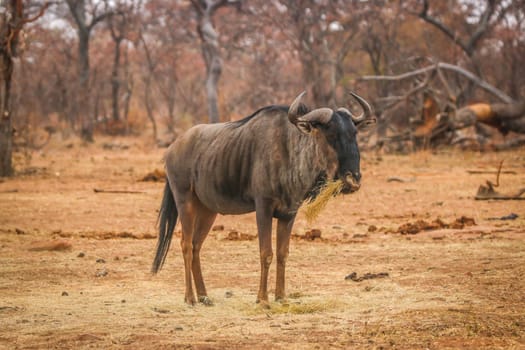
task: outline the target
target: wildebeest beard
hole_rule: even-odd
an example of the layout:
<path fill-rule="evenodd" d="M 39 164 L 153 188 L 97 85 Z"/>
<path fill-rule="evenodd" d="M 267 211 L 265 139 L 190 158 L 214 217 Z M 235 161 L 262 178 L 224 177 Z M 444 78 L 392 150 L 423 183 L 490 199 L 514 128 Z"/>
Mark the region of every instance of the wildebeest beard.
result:
<path fill-rule="evenodd" d="M 305 201 L 310 202 L 314 201 L 321 191 L 321 190 L 328 180 L 328 177 L 326 171 L 321 171 L 316 178 L 312 187 L 306 194 L 304 198 Z"/>

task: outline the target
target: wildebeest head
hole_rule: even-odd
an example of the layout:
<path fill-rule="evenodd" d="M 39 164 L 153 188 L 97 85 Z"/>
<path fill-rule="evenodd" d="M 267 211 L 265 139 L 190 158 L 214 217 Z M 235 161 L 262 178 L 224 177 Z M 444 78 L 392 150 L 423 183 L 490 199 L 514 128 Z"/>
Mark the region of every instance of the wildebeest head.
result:
<path fill-rule="evenodd" d="M 329 108 L 319 108 L 309 112 L 305 112 L 306 108 L 302 105 L 301 100 L 305 93 L 303 91 L 294 101 L 290 106 L 288 113 L 289 120 L 302 132 L 306 134 L 311 134 L 322 135 L 331 149 L 335 152 L 337 159 L 337 167 L 335 178 L 343 180 L 344 186 L 342 192 L 347 193 L 357 191 L 360 187 L 360 181 L 361 177 L 360 168 L 360 155 L 357 143 L 357 132 L 362 126 L 376 121 L 371 116 L 371 107 L 365 100 L 356 94 L 350 93 L 357 101 L 363 110 L 362 114 L 356 117 L 347 108 L 338 108 L 336 111 Z"/>

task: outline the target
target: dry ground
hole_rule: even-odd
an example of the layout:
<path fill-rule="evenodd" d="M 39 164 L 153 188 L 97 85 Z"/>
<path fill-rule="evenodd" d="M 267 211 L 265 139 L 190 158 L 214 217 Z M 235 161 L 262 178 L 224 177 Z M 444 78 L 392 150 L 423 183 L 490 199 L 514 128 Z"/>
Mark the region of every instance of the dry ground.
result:
<path fill-rule="evenodd" d="M 137 139 L 101 140 L 93 145 L 51 143 L 43 150 L 32 154 L 29 163 L 20 158 L 17 165 L 22 174 L 15 178 L 0 180 L 0 348 L 11 349 L 105 349 L 228 348 L 237 349 L 414 348 L 418 349 L 471 348 L 525 348 L 525 201 L 474 201 L 475 190 L 487 179 L 495 180 L 495 174 L 470 174 L 467 170 L 494 171 L 500 159 L 506 159 L 499 190 L 507 194 L 525 186 L 525 149 L 504 153 L 420 153 L 409 156 L 363 154 L 363 187 L 358 193 L 333 199 L 317 221 L 309 225 L 301 213 L 296 222 L 287 271 L 288 304 L 273 303 L 271 310 L 262 310 L 254 304 L 259 276 L 259 264 L 254 216 L 219 217 L 216 223 L 224 228 L 211 232 L 202 252 L 204 274 L 214 306 L 189 307 L 183 303 L 183 268 L 179 245 L 174 243 L 163 271 L 154 277 L 149 272 L 155 248 L 155 221 L 164 183 L 137 181 L 151 170 L 162 168 L 162 150 L 156 149 Z M 463 216 L 473 219 L 477 225 L 420 232 L 411 236 L 398 233 L 399 226 L 420 220 L 450 223 Z M 344 278 L 355 271 L 357 278 L 366 274 L 389 274 L 358 282 Z M 321 239 L 305 240 L 300 237 L 313 228 L 321 230 Z M 518 214 L 517 220 L 492 220 L 512 213 Z M 131 193 L 95 193 L 93 189 L 127 191 Z M 275 262 L 271 271 L 271 287 L 275 277 Z M 390 176 L 406 181 L 388 182 Z"/>

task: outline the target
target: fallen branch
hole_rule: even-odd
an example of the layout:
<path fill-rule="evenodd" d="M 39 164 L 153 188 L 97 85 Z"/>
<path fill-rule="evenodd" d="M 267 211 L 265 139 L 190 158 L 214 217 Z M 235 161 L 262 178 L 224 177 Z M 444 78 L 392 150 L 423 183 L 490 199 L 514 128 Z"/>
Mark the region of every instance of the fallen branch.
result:
<path fill-rule="evenodd" d="M 429 73 L 427 72 L 441 69 L 453 71 L 465 77 L 486 91 L 496 96 L 506 103 L 512 103 L 513 99 L 502 91 L 491 85 L 470 72 L 458 66 L 448 63 L 440 62 L 433 65 L 402 74 L 390 76 L 362 76 L 357 80 L 366 81 L 398 81 L 413 77 L 417 75 Z"/>
<path fill-rule="evenodd" d="M 370 279 L 382 278 L 389 277 L 389 273 L 385 272 L 375 273 L 367 273 L 363 275 L 358 277 L 356 272 L 352 272 L 352 273 L 346 276 L 345 275 L 345 280 L 351 280 L 355 282 L 359 282 Z"/>
<path fill-rule="evenodd" d="M 489 170 L 467 170 L 465 171 L 469 174 L 497 174 L 498 172 L 499 171 Z M 506 174 L 510 174 L 515 175 L 517 174 L 516 171 L 506 170 L 508 171 L 501 171 L 501 173 Z"/>
<path fill-rule="evenodd" d="M 123 194 L 143 194 L 146 192 L 140 191 L 121 190 L 111 190 L 99 189 L 95 188 L 92 190 L 96 193 L 104 193 Z"/>
<path fill-rule="evenodd" d="M 415 178 L 405 179 L 406 178 L 394 177 L 389 177 L 388 179 L 387 177 L 387 182 L 398 182 L 402 183 L 415 182 L 416 180 Z"/>
<path fill-rule="evenodd" d="M 500 163 L 497 174 L 496 182 L 495 184 L 488 180 L 486 181 L 486 185 L 480 185 L 477 193 L 475 197 L 476 200 L 525 200 L 525 197 L 521 197 L 525 192 L 525 188 L 520 189 L 516 194 L 506 195 L 498 192 L 493 189 L 499 186 L 499 179 L 503 162 L 503 159 Z"/>
<path fill-rule="evenodd" d="M 525 192 L 525 188 L 520 189 L 517 193 L 513 194 L 502 194 L 496 191 L 491 187 L 487 187 L 481 184 L 475 198 L 477 200 L 525 200 L 525 197 L 521 197 Z"/>

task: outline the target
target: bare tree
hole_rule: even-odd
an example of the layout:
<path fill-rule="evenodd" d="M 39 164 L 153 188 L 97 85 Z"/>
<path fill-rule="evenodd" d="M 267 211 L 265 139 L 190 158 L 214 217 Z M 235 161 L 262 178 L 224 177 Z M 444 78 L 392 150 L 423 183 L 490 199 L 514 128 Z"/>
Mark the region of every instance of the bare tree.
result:
<path fill-rule="evenodd" d="M 127 49 L 124 53 L 124 64 L 122 64 L 122 42 L 128 38 L 129 34 L 133 27 L 135 11 L 135 2 L 118 2 L 116 8 L 108 17 L 108 25 L 112 40 L 114 44 L 114 56 L 111 75 L 111 93 L 112 119 L 116 122 L 121 121 L 120 109 L 121 91 L 121 87 L 126 88 L 124 99 L 124 120 L 127 121 L 127 112 L 130 98 L 132 92 L 129 80 L 130 76 L 128 67 L 129 61 L 127 58 Z"/>
<path fill-rule="evenodd" d="M 458 46 L 463 50 L 468 57 L 472 57 L 477 46 L 482 37 L 489 29 L 491 20 L 496 11 L 497 0 L 486 0 L 484 1 L 485 8 L 479 16 L 476 22 L 469 26 L 470 30 L 465 34 L 458 33 L 458 29 L 447 26 L 440 18 L 433 16 L 430 12 L 430 4 L 428 0 L 422 0 L 422 5 L 421 10 L 416 14 L 426 22 L 432 25 L 442 32 L 454 42 Z M 460 6 L 456 2 L 455 6 Z"/>
<path fill-rule="evenodd" d="M 11 95 L 12 79 L 14 64 L 13 58 L 19 55 L 20 34 L 25 24 L 33 21 L 42 16 L 48 6 L 47 3 L 41 7 L 38 13 L 34 16 L 30 18 L 25 17 L 25 5 L 23 0 L 8 0 L 0 2 L 0 177 L 13 175 L 12 157 L 13 117 L 11 101 Z"/>
<path fill-rule="evenodd" d="M 336 96 L 337 88 L 341 86 L 341 81 L 345 74 L 348 74 L 349 68 L 345 61 L 351 52 L 358 49 L 359 45 L 356 40 L 361 20 L 369 10 L 367 5 L 344 1 L 280 0 L 261 5 L 262 10 L 260 16 L 265 22 L 266 26 L 278 28 L 289 46 L 281 48 L 292 52 L 300 64 L 302 83 L 309 90 L 311 99 L 318 105 L 337 105 Z"/>
<path fill-rule="evenodd" d="M 152 125 L 153 131 L 153 140 L 156 142 L 158 138 L 157 124 L 154 115 L 154 103 L 151 96 L 152 85 L 153 75 L 154 75 L 157 63 L 153 59 L 147 41 L 145 40 L 143 32 L 141 30 L 140 34 L 140 40 L 145 54 L 147 71 L 146 69 L 142 76 L 144 87 L 144 93 L 143 98 L 147 116 L 150 121 Z"/>
<path fill-rule="evenodd" d="M 208 106 L 209 122 L 214 123 L 219 122 L 219 116 L 217 90 L 218 83 L 222 72 L 222 61 L 219 44 L 219 36 L 215 29 L 213 21 L 213 17 L 215 13 L 219 8 L 230 5 L 240 6 L 242 0 L 192 0 L 192 3 L 197 13 L 198 19 L 197 31 L 201 40 L 202 55 L 206 65 L 206 87 Z"/>
<path fill-rule="evenodd" d="M 192 49 L 198 41 L 195 31 L 190 25 L 194 19 L 194 11 L 193 6 L 167 0 L 150 0 L 146 9 L 141 14 L 141 24 L 138 36 L 138 43 L 141 48 L 143 66 L 141 75 L 143 91 L 142 96 L 147 117 L 152 124 L 155 141 L 157 139 L 159 118 L 154 115 L 166 112 L 167 116 L 165 120 L 168 132 L 174 137 L 176 125 L 180 120 L 180 115 L 184 114 L 183 108 L 190 108 L 191 101 L 184 101 L 187 103 L 177 103 L 179 98 L 185 98 L 186 94 L 192 95 L 192 93 L 179 86 L 179 72 L 184 70 L 195 71 L 195 59 L 187 59 L 187 56 L 199 55 Z M 188 75 L 182 74 L 187 82 L 193 80 Z M 185 57 L 186 64 L 179 62 L 180 57 Z"/>
<path fill-rule="evenodd" d="M 77 28 L 78 44 L 78 93 L 76 102 L 78 107 L 75 115 L 81 119 L 82 137 L 88 141 L 93 141 L 93 121 L 92 117 L 89 113 L 89 102 L 90 95 L 89 90 L 90 68 L 89 53 L 90 37 L 95 26 L 106 18 L 112 13 L 107 7 L 104 2 L 92 0 L 66 0 L 69 9 Z"/>

